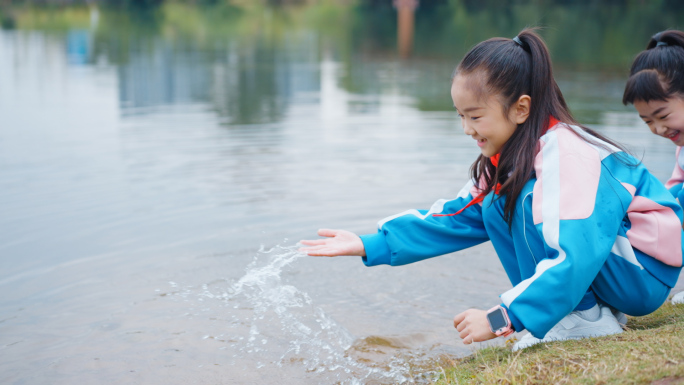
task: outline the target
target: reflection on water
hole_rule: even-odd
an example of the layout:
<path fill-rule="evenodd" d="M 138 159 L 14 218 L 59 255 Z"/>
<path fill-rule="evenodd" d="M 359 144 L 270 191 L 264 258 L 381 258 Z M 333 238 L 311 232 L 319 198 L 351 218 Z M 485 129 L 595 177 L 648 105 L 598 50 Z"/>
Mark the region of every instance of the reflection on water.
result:
<path fill-rule="evenodd" d="M 413 48 L 413 41 L 415 17 L 415 11 L 419 4 L 419 0 L 395 0 L 394 4 L 397 11 L 397 30 L 398 52 L 400 57 L 404 59 L 409 57 Z"/>
<path fill-rule="evenodd" d="M 295 254 L 293 240 L 311 237 L 319 226 L 340 227 L 363 233 L 374 231 L 375 220 L 411 207 L 425 207 L 437 199 L 456 195 L 478 150 L 461 130 L 448 96 L 449 78 L 458 58 L 475 42 L 495 35 L 513 36 L 522 26 L 553 19 L 554 27 L 543 31 L 555 56 L 558 81 L 579 120 L 628 145 L 663 180 L 670 176 L 674 147 L 648 132 L 631 108 L 619 102 L 629 61 L 649 35 L 682 16 L 677 8 L 663 14 L 657 5 L 611 6 L 516 5 L 496 11 L 472 1 L 421 1 L 408 25 L 391 2 L 372 1 L 351 5 L 333 2 L 291 7 L 217 4 L 208 8 L 167 2 L 135 13 L 109 7 L 33 8 L 0 9 L 5 30 L 0 30 L 0 284 L 4 294 L 0 307 L 0 383 L 275 383 L 291 377 L 291 383 L 422 383 L 436 377 L 441 356 L 470 354 L 451 325 L 453 315 L 467 308 L 492 306 L 509 284 L 490 245 L 400 268 L 366 268 L 355 258 L 305 258 Z"/>

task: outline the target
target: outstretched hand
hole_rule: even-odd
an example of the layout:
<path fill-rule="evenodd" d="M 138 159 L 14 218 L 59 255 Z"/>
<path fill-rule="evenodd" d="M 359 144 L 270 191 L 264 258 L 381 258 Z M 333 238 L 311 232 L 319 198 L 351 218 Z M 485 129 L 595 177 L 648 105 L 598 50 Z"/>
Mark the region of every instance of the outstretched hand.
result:
<path fill-rule="evenodd" d="M 326 256 L 330 257 L 339 256 L 364 256 L 366 255 L 363 243 L 358 235 L 345 230 L 319 229 L 318 235 L 328 238 L 315 240 L 303 240 L 299 243 L 309 246 L 298 250 L 310 256 Z"/>
<path fill-rule="evenodd" d="M 488 340 L 497 337 L 490 329 L 486 316 L 487 312 L 483 310 L 473 309 L 469 309 L 455 316 L 454 321 L 454 326 L 459 332 L 464 344 L 470 344 L 473 342 L 479 342 Z"/>

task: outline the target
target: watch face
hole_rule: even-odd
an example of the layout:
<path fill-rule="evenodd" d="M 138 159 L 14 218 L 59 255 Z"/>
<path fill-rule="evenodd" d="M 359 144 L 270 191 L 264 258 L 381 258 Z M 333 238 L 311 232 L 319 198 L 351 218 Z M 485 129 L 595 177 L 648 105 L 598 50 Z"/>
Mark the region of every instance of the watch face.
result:
<path fill-rule="evenodd" d="M 487 318 L 490 324 L 491 328 L 495 331 L 503 328 L 508 325 L 505 318 L 503 314 L 503 310 L 499 308 L 487 314 Z"/>

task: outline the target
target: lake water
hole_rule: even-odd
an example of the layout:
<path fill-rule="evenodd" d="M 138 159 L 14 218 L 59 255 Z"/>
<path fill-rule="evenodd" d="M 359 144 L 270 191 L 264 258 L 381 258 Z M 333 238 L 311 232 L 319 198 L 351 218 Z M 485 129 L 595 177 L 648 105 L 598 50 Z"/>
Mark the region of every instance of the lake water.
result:
<path fill-rule="evenodd" d="M 10 29 L 0 30 L 0 316 L 0 382 L 10 384 L 133 383 L 157 384 L 328 383 L 427 383 L 439 375 L 438 365 L 477 349 L 463 345 L 451 323 L 454 315 L 470 307 L 490 308 L 510 285 L 490 244 L 408 266 L 367 268 L 356 258 L 314 258 L 295 253 L 297 240 L 313 238 L 319 227 L 344 228 L 360 233 L 373 232 L 379 219 L 410 208 L 425 208 L 438 198 L 456 196 L 478 151 L 449 106 L 449 77 L 461 54 L 480 39 L 501 35 L 511 37 L 528 20 L 509 15 L 513 22 L 500 26 L 498 14 L 464 5 L 447 13 L 426 5 L 416 11 L 412 44 L 397 42 L 396 11 L 390 7 L 223 8 L 216 10 L 168 4 L 152 11 L 137 12 L 78 7 L 59 10 L 17 9 Z M 558 61 L 557 78 L 578 120 L 629 146 L 663 182 L 673 168 L 674 146 L 651 134 L 632 109 L 620 103 L 626 70 L 651 33 L 664 28 L 655 17 L 631 29 L 627 23 L 636 10 L 626 10 L 614 30 L 632 31 L 620 41 L 602 29 L 588 51 L 568 49 L 582 58 L 574 61 L 564 57 L 566 37 L 561 27 L 544 32 Z M 441 39 L 430 39 L 425 31 L 431 22 L 441 30 Z M 447 32 L 458 42 L 458 49 L 449 50 Z"/>

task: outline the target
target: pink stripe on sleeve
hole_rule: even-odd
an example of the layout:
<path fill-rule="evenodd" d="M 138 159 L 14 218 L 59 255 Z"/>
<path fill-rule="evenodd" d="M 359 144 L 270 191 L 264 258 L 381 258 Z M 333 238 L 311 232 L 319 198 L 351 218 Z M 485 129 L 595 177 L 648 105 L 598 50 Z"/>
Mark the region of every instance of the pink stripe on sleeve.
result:
<path fill-rule="evenodd" d="M 628 217 L 631 223 L 631 229 L 627 231 L 627 238 L 634 247 L 666 264 L 677 267 L 682 266 L 681 233 L 681 224 L 677 215 L 670 209 L 642 196 L 635 196 L 628 209 Z"/>
<path fill-rule="evenodd" d="M 542 171 L 541 173 L 543 162 L 543 152 L 542 150 L 545 144 L 543 140 L 538 141 L 538 152 L 535 158 L 534 165 L 536 173 L 537 180 L 533 188 L 533 200 L 532 205 L 533 217 L 533 221 L 535 225 L 539 224 L 543 222 L 542 212 L 543 194 Z"/>
<path fill-rule="evenodd" d="M 557 129 L 559 151 L 560 195 L 559 219 L 563 220 L 572 219 L 585 219 L 592 215 L 594 210 L 601 172 L 601 160 L 599 152 L 573 132 L 568 129 Z"/>

